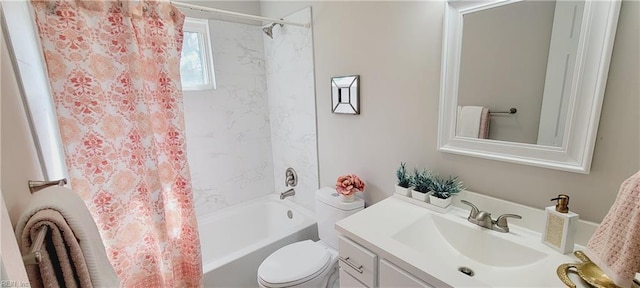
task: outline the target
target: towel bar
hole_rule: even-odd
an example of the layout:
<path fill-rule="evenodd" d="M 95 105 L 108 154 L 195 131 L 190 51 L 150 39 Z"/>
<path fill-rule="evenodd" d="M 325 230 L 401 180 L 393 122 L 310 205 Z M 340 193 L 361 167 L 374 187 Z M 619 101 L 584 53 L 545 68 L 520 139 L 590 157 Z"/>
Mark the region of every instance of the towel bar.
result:
<path fill-rule="evenodd" d="M 40 263 L 42 255 L 40 251 L 42 247 L 44 240 L 48 230 L 48 226 L 43 226 L 38 229 L 37 235 L 30 252 L 22 257 L 23 261 L 25 265 L 36 265 Z"/>
<path fill-rule="evenodd" d="M 54 185 L 63 186 L 67 184 L 67 178 L 63 178 L 59 180 L 49 181 L 39 181 L 29 180 L 28 182 L 29 188 L 32 194 L 40 190 Z"/>
<path fill-rule="evenodd" d="M 515 114 L 517 113 L 517 109 L 515 108 L 510 108 L 509 111 L 498 111 L 494 112 L 490 111 L 489 114 Z"/>

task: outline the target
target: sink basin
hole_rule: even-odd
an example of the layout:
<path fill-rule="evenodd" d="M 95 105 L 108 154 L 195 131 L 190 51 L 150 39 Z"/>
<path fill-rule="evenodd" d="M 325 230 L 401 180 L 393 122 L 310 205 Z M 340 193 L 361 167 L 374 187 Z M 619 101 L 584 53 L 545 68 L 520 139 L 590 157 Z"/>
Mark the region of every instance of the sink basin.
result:
<path fill-rule="evenodd" d="M 512 235 L 499 235 L 503 234 L 466 222 L 466 219 L 451 219 L 435 214 L 428 214 L 421 217 L 392 236 L 393 239 L 409 247 L 414 250 L 438 257 L 443 257 L 448 260 L 467 263 L 471 260 L 491 267 L 514 267 L 528 265 L 544 259 L 548 254 L 544 252 L 531 248 L 509 240 L 507 236 L 516 237 Z"/>

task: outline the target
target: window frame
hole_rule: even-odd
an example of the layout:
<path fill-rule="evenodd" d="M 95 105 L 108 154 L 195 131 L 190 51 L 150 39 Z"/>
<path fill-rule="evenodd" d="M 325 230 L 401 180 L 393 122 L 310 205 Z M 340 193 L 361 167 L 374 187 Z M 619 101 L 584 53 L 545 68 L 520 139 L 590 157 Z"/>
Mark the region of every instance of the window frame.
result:
<path fill-rule="evenodd" d="M 209 22 L 205 19 L 186 17 L 183 26 L 183 33 L 189 32 L 192 33 L 197 33 L 200 46 L 201 55 L 203 63 L 203 71 L 205 84 L 195 85 L 184 85 L 181 80 L 182 91 L 216 90 L 216 85 L 213 60 L 213 56 L 210 38 Z"/>

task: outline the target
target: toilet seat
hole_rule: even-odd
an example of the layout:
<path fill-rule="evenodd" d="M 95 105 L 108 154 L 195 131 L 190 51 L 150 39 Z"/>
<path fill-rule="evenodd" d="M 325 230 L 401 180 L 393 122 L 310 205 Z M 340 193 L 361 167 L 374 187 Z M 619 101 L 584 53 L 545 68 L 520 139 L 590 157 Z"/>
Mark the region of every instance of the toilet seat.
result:
<path fill-rule="evenodd" d="M 288 287 L 297 285 L 312 280 L 327 270 L 331 264 L 331 254 L 326 246 L 317 243 L 310 240 L 306 240 L 291 244 L 281 248 L 273 253 L 265 259 L 258 269 L 258 279 L 264 286 L 273 287 Z"/>

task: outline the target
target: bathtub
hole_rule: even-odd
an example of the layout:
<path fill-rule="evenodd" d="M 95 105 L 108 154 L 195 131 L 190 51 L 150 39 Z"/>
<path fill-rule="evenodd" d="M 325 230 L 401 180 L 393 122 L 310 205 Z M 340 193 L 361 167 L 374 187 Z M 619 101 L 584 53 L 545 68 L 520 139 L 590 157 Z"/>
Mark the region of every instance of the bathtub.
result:
<path fill-rule="evenodd" d="M 318 240 L 315 215 L 310 211 L 294 203 L 288 199 L 280 200 L 278 195 L 272 194 L 226 208 L 204 217 L 198 222 L 201 244 L 204 277 L 203 282 L 205 287 L 257 287 L 256 275 L 259 265 L 266 257 L 279 248 L 294 242 L 309 239 Z"/>

